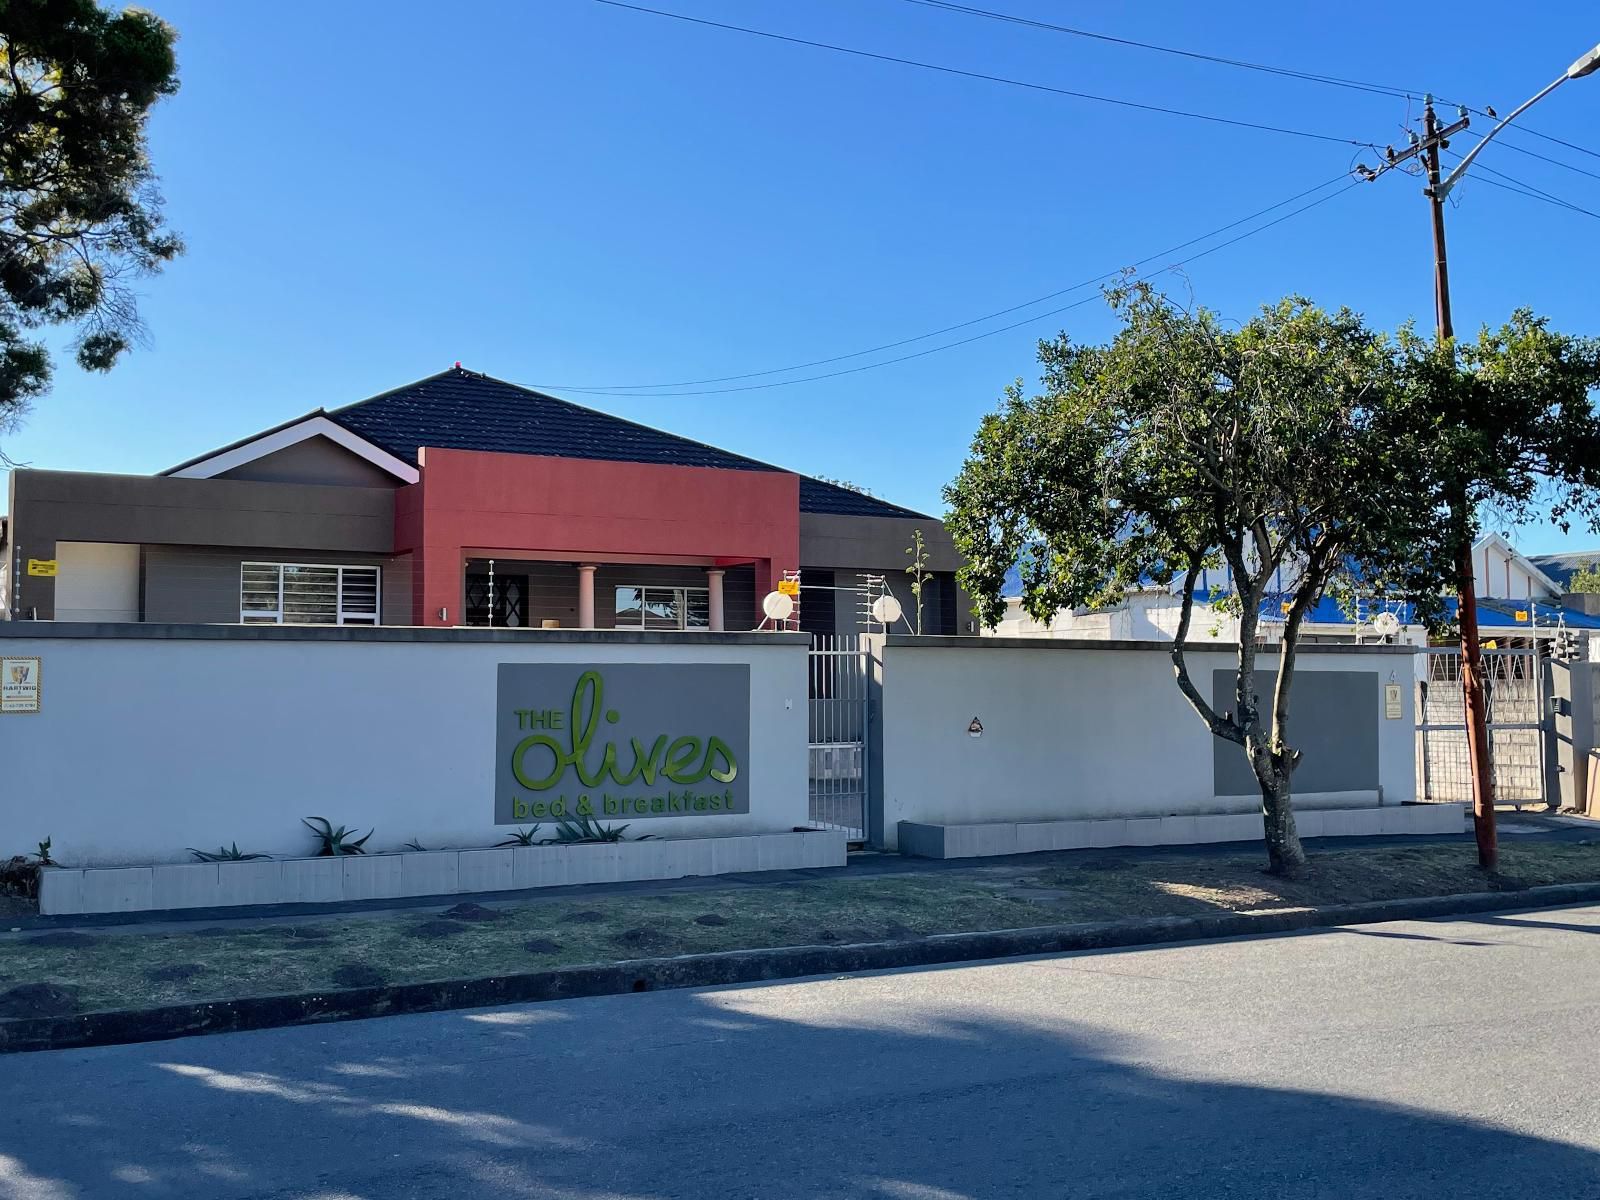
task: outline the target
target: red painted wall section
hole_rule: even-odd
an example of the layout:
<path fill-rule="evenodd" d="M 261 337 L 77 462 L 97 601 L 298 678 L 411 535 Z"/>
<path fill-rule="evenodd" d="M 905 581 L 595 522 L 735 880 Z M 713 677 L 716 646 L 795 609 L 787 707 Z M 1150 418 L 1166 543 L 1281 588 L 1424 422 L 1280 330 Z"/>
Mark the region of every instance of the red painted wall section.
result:
<path fill-rule="evenodd" d="M 758 597 L 785 571 L 799 567 L 798 476 L 786 472 L 700 468 L 426 448 L 421 451 L 421 480 L 400 489 L 396 498 L 396 551 L 412 553 L 415 624 L 460 624 L 464 565 L 467 550 L 483 549 L 602 562 L 614 557 L 648 561 L 654 556 L 695 558 L 726 564 L 754 562 Z"/>

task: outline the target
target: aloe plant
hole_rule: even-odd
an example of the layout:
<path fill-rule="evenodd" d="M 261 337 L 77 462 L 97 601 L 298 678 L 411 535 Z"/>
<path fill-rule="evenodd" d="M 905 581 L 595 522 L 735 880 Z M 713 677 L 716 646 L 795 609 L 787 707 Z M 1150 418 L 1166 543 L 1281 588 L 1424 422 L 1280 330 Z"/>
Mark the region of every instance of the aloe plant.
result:
<path fill-rule="evenodd" d="M 598 823 L 588 816 L 581 816 L 573 820 L 560 820 L 557 826 L 557 835 L 553 838 L 544 839 L 538 844 L 573 844 L 616 843 L 625 840 L 624 834 L 629 825 L 605 826 Z M 649 840 L 654 835 L 642 835 L 634 840 Z"/>
<path fill-rule="evenodd" d="M 542 826 L 536 824 L 532 828 L 524 830 L 520 829 L 509 835 L 504 841 L 497 843 L 497 847 L 518 846 L 534 846 L 542 843 L 534 836 Z"/>
<path fill-rule="evenodd" d="M 334 827 L 325 817 L 302 818 L 303 822 L 321 842 L 317 857 L 365 854 L 364 845 L 376 830 L 369 830 L 365 836 L 356 839 L 354 830 L 343 826 Z"/>
<path fill-rule="evenodd" d="M 204 851 L 190 847 L 189 851 L 199 862 L 212 863 L 230 861 L 247 861 L 267 859 L 269 855 L 262 853 L 248 853 L 240 851 L 236 842 L 229 846 L 220 846 L 216 852 Z"/>

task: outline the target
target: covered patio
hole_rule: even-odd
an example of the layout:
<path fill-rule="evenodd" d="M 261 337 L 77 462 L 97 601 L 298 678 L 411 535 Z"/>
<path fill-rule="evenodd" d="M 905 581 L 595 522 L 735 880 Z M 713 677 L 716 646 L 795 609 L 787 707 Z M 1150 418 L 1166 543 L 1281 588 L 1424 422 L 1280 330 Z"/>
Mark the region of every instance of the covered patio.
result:
<path fill-rule="evenodd" d="M 754 562 L 723 565 L 715 562 L 669 561 L 605 561 L 532 557 L 525 552 L 470 551 L 463 563 L 463 625 L 520 628 L 636 629 L 720 632 L 750 630 L 758 623 Z"/>

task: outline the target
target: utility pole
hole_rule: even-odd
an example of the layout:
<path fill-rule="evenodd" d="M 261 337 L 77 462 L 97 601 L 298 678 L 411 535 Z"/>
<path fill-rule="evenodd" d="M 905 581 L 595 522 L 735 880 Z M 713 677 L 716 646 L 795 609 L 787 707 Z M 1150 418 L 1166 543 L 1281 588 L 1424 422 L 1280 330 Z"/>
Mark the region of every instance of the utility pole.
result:
<path fill-rule="evenodd" d="M 1478 629 L 1473 548 L 1476 519 L 1465 486 L 1448 498 L 1450 526 L 1455 534 L 1461 671 L 1471 783 L 1474 830 L 1480 869 L 1490 873 L 1498 869 L 1498 850 L 1493 785 L 1480 638 Z M 1463 108 L 1455 122 L 1441 128 L 1430 96 L 1425 98 L 1422 136 L 1400 153 L 1388 148 L 1385 163 L 1375 171 L 1359 166 L 1358 173 L 1369 181 L 1415 157 L 1421 161 L 1428 181 L 1424 193 L 1429 202 L 1432 230 L 1437 339 L 1440 346 L 1450 346 L 1453 336 L 1444 217 L 1445 194 L 1441 189 L 1440 151 L 1448 146 L 1450 137 L 1468 128 L 1471 120 Z"/>

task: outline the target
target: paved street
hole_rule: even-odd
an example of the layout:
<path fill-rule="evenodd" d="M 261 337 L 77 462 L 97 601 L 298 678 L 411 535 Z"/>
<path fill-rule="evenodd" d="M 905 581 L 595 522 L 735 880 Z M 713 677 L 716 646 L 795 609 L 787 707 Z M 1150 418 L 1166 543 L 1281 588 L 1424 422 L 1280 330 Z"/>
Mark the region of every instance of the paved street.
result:
<path fill-rule="evenodd" d="M 1582 908 L 740 988 L 640 995 L 0 1059 L 0 1200 L 112 1196 L 396 1200 L 409 1197 L 900 1197 L 941 1200 L 969 1197 L 1600 1197 L 1600 908 Z"/>

